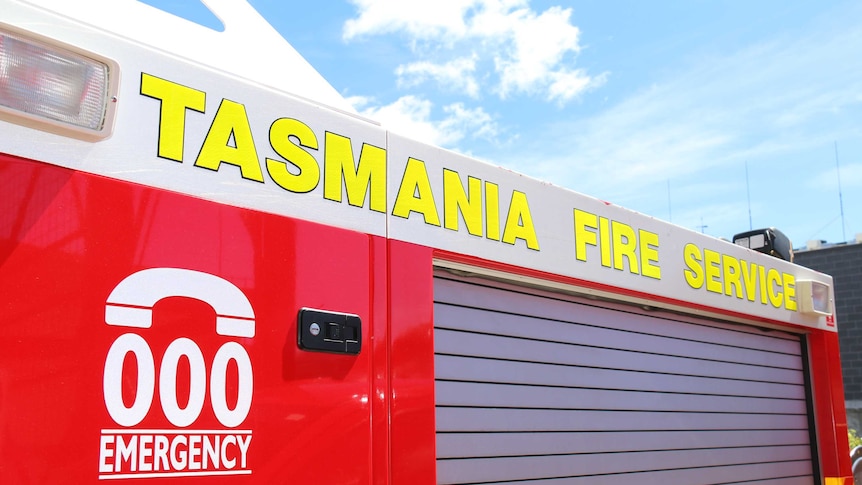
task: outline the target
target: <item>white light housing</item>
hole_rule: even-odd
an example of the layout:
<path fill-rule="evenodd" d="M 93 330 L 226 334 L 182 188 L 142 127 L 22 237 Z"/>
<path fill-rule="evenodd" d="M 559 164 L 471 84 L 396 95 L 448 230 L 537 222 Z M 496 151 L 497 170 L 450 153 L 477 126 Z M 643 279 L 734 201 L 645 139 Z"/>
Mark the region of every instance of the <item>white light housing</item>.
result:
<path fill-rule="evenodd" d="M 108 136 L 112 116 L 116 82 L 116 64 L 73 48 L 57 45 L 37 39 L 30 35 L 17 33 L 0 25 L 0 117 L 9 121 L 44 130 L 89 139 L 99 139 Z"/>
<path fill-rule="evenodd" d="M 833 313 L 832 308 L 832 301 L 829 285 L 821 282 L 809 280 L 797 280 L 796 284 L 799 302 L 799 310 L 803 313 L 822 315 L 830 315 Z"/>

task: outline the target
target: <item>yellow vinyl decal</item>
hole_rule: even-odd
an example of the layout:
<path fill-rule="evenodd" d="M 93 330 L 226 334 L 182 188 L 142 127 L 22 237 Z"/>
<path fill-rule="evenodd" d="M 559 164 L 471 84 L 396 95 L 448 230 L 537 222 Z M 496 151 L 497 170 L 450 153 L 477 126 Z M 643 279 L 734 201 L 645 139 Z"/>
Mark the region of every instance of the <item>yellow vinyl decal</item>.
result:
<path fill-rule="evenodd" d="M 264 182 L 254 141 L 245 108 L 242 104 L 223 99 L 218 109 L 195 162 L 195 166 L 218 171 L 223 162 L 240 168 L 242 178 L 259 182 Z"/>
<path fill-rule="evenodd" d="M 696 245 L 689 243 L 683 248 L 683 256 L 685 264 L 684 277 L 690 288 L 703 289 L 708 292 L 720 294 L 751 302 L 757 302 L 777 308 L 782 308 L 792 311 L 797 311 L 796 291 L 796 283 L 794 275 L 770 268 L 709 249 L 702 249 Z"/>
<path fill-rule="evenodd" d="M 313 155 L 302 148 L 318 150 L 318 141 L 312 129 L 299 120 L 287 118 L 279 118 L 271 125 L 269 134 L 270 144 L 274 151 L 286 161 L 282 161 L 270 158 L 265 158 L 267 171 L 275 183 L 286 190 L 296 193 L 306 193 L 315 189 L 319 183 L 320 177 L 320 169 Z M 298 171 L 297 175 L 288 170 L 288 163 L 294 166 Z"/>
<path fill-rule="evenodd" d="M 641 229 L 636 229 L 620 221 L 614 221 L 580 209 L 574 209 L 575 256 L 577 260 L 584 262 L 591 260 L 589 256 L 591 252 L 590 247 L 598 249 L 601 266 L 657 279 L 661 279 L 661 268 L 659 264 L 659 239 L 658 234 Z"/>
<path fill-rule="evenodd" d="M 158 145 L 158 157 L 181 162 L 183 161 L 186 110 L 192 110 L 197 112 L 204 113 L 206 101 L 206 94 L 201 91 L 162 79 L 142 72 L 140 93 L 145 96 L 160 100 L 159 136 Z"/>
<path fill-rule="evenodd" d="M 270 123 L 268 131 L 268 142 L 273 154 L 265 154 L 262 163 L 254 136 L 253 125 L 245 105 L 222 97 L 204 136 L 196 140 L 201 146 L 193 166 L 219 172 L 225 164 L 237 167 L 242 178 L 265 184 L 264 171 L 277 186 L 291 193 L 302 194 L 316 191 L 323 177 L 322 197 L 327 200 L 382 213 L 387 213 L 387 150 L 331 131 L 325 131 L 322 142 L 312 128 L 300 119 L 281 116 Z M 521 240 L 527 248 L 538 251 L 540 246 L 527 195 L 521 190 L 512 190 L 509 199 L 501 199 L 499 185 L 467 174 L 465 181 L 456 170 L 442 168 L 442 185 L 434 186 L 425 162 L 409 156 L 392 207 L 392 215 L 407 219 L 413 214 L 421 215 L 426 224 L 457 232 L 462 232 L 460 221 L 464 222 L 465 234 L 487 239 L 516 246 Z M 188 110 L 206 115 L 206 92 L 143 73 L 140 94 L 160 101 L 158 157 L 183 163 L 186 137 L 191 138 L 186 121 Z M 436 196 L 442 195 L 442 219 Z"/>
<path fill-rule="evenodd" d="M 325 139 L 326 144 L 324 158 L 325 173 L 324 178 L 324 197 L 330 200 L 342 202 L 342 185 L 346 188 L 348 203 L 353 206 L 365 207 L 366 195 L 370 192 L 370 210 L 386 213 L 386 150 L 363 142 L 357 166 L 355 164 L 351 139 L 331 132 L 326 132 Z"/>
<path fill-rule="evenodd" d="M 429 178 L 423 161 L 409 157 L 396 198 L 392 214 L 397 217 L 408 218 L 411 212 L 421 213 L 426 224 L 440 226 L 440 220 L 437 211 Z"/>
<path fill-rule="evenodd" d="M 443 174 L 444 214 L 444 226 L 448 229 L 457 231 L 459 227 L 459 213 L 463 218 L 468 232 L 475 236 L 482 236 L 482 188 L 480 179 L 468 175 L 468 186 L 466 191 L 458 173 L 452 170 L 444 169 Z"/>

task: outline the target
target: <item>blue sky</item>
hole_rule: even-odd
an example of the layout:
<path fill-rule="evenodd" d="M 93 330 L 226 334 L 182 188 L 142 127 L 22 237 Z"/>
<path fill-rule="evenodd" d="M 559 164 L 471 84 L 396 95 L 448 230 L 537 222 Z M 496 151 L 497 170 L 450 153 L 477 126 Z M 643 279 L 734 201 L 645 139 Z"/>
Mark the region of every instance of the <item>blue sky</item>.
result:
<path fill-rule="evenodd" d="M 812 239 L 840 242 L 862 232 L 862 21 L 862 3 L 855 1 L 613 1 L 439 0 L 432 1 L 366 0 L 311 2 L 251 0 L 251 4 L 361 113 L 402 134 L 479 158 L 692 229 L 725 239 L 750 228 L 774 226 L 786 233 L 798 248 Z M 145 0 L 205 23 L 210 21 L 204 9 L 188 2 Z"/>

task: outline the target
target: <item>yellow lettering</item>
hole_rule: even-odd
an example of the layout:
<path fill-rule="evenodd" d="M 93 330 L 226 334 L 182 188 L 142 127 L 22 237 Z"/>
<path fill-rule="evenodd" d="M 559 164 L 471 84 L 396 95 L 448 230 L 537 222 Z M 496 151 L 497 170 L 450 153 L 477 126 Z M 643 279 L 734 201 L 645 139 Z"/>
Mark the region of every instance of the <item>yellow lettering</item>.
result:
<path fill-rule="evenodd" d="M 721 275 L 720 262 L 720 253 L 708 249 L 704 249 L 704 263 L 706 275 L 706 290 L 715 293 L 722 293 L 722 287 L 720 279 Z"/>
<path fill-rule="evenodd" d="M 610 268 L 611 266 L 611 262 L 610 221 L 604 217 L 599 217 L 599 245 L 601 256 L 601 262 L 602 266 Z"/>
<path fill-rule="evenodd" d="M 637 230 L 626 224 L 603 217 L 578 209 L 574 209 L 575 231 L 575 253 L 578 260 L 587 261 L 588 253 L 588 246 L 596 246 L 599 250 L 601 266 L 625 271 L 627 262 L 629 271 L 633 274 L 641 274 L 650 278 L 661 279 L 661 271 L 658 261 L 658 235 L 642 229 Z"/>
<path fill-rule="evenodd" d="M 793 311 L 797 311 L 797 305 L 795 291 L 795 279 L 794 275 L 786 273 L 781 274 L 783 278 L 784 296 L 784 305 L 787 310 Z"/>
<path fill-rule="evenodd" d="M 737 298 L 742 299 L 741 276 L 740 264 L 738 259 L 728 255 L 722 255 L 722 261 L 724 285 L 726 295 L 731 296 L 735 295 Z"/>
<path fill-rule="evenodd" d="M 377 212 L 386 212 L 386 150 L 363 142 L 359 158 L 358 167 L 355 163 L 350 138 L 326 131 L 325 135 L 324 176 L 324 198 L 338 202 L 342 202 L 342 185 L 346 188 L 348 203 L 353 206 L 365 207 L 366 195 L 370 194 L 370 209 Z"/>
<path fill-rule="evenodd" d="M 757 283 L 757 277 L 758 265 L 753 263 L 749 264 L 747 261 L 743 260 L 741 262 L 743 280 L 745 284 L 745 291 L 746 299 L 754 303 L 756 297 Z"/>
<path fill-rule="evenodd" d="M 776 269 L 770 269 L 767 274 L 767 282 L 769 290 L 768 292 L 769 296 L 769 301 L 772 306 L 777 308 L 781 308 L 783 301 L 783 296 L 781 290 L 782 286 L 781 275 Z"/>
<path fill-rule="evenodd" d="M 761 304 L 797 311 L 795 280 L 794 275 L 767 268 L 732 256 L 704 248 L 702 259 L 700 249 L 693 244 L 687 244 L 683 250 L 683 256 L 686 267 L 684 277 L 689 286 L 696 289 L 703 288 L 710 292 L 755 302 L 759 288 Z"/>
<path fill-rule="evenodd" d="M 512 197 L 503 234 L 502 241 L 509 244 L 515 244 L 515 239 L 521 239 L 525 241 L 528 248 L 539 251 L 539 246 L 526 196 L 523 192 L 513 191 Z"/>
<path fill-rule="evenodd" d="M 299 173 L 295 174 L 288 170 L 287 163 L 269 158 L 265 159 L 268 172 L 276 184 L 289 191 L 296 193 L 306 193 L 312 191 L 318 185 L 320 177 L 319 165 L 313 156 L 302 147 L 318 150 L 318 141 L 313 131 L 305 124 L 295 119 L 280 118 L 271 125 L 269 135 L 270 143 L 275 152 L 295 167 Z"/>
<path fill-rule="evenodd" d="M 597 217 L 593 214 L 574 208 L 575 244 L 576 259 L 587 262 L 587 245 L 598 246 L 596 233 L 587 228 L 597 229 Z"/>
<path fill-rule="evenodd" d="M 636 252 L 637 243 L 634 231 L 630 226 L 616 221 L 611 221 L 613 245 L 613 264 L 615 269 L 620 270 L 624 270 L 623 258 L 627 259 L 629 266 L 629 271 L 635 274 L 639 274 Z"/>
<path fill-rule="evenodd" d="M 457 231 L 459 226 L 459 213 L 461 214 L 469 233 L 476 236 L 482 236 L 482 216 L 481 183 L 480 179 L 468 176 L 468 188 L 466 192 L 457 172 L 444 168 L 443 175 L 444 209 L 444 227 Z"/>
<path fill-rule="evenodd" d="M 204 92 L 147 74 L 142 72 L 140 93 L 144 95 L 161 101 L 158 142 L 158 156 L 164 158 L 180 162 L 183 161 L 186 109 L 204 113 L 206 102 L 206 96 Z"/>
<path fill-rule="evenodd" d="M 246 111 L 244 105 L 223 98 L 194 165 L 216 171 L 223 162 L 239 167 L 243 178 L 256 181 L 263 182 L 263 178 Z"/>
<path fill-rule="evenodd" d="M 641 271 L 644 276 L 650 277 L 656 279 L 661 279 L 661 271 L 658 262 L 658 253 L 659 241 L 658 234 L 643 230 L 639 230 L 639 249 L 641 256 Z"/>
<path fill-rule="evenodd" d="M 411 212 L 416 212 L 422 214 L 426 223 L 440 227 L 440 222 L 424 162 L 413 158 L 409 158 L 398 192 L 392 214 L 399 217 L 408 218 Z"/>
<path fill-rule="evenodd" d="M 499 205 L 499 189 L 497 185 L 487 181 L 484 184 L 485 194 L 486 238 L 499 241 L 501 237 L 500 232 Z"/>
<path fill-rule="evenodd" d="M 704 272 L 702 264 L 702 257 L 700 249 L 695 245 L 690 243 L 685 245 L 683 252 L 684 261 L 688 269 L 684 271 L 685 279 L 689 286 L 696 289 L 703 287 L 704 283 Z"/>

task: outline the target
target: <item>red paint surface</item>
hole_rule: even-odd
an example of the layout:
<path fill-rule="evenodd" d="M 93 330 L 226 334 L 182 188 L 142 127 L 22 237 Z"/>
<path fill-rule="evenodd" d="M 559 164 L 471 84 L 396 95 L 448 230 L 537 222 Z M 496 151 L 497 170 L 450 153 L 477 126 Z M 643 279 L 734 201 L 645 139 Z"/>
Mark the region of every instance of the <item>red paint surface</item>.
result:
<path fill-rule="evenodd" d="M 391 475 L 393 484 L 428 485 L 436 483 L 436 471 L 433 332 L 433 249 L 395 241 L 389 241 L 391 321 L 390 358 L 391 394 Z"/>
<path fill-rule="evenodd" d="M 0 343 L 0 475 L 5 483 L 97 483 L 101 430 L 122 428 L 111 419 L 104 402 L 102 385 L 107 351 L 118 336 L 132 331 L 146 340 L 155 358 L 156 392 L 149 412 L 137 428 L 176 429 L 165 417 L 160 406 L 158 369 L 164 349 L 179 336 L 191 339 L 200 348 L 208 369 L 217 350 L 227 340 L 242 344 L 251 358 L 254 379 L 251 412 L 239 428 L 253 431 L 247 460 L 251 476 L 193 478 L 201 483 L 298 483 L 371 484 L 372 414 L 386 413 L 379 401 L 370 400 L 374 386 L 386 386 L 386 377 L 372 378 L 372 356 L 382 354 L 379 364 L 385 366 L 385 348 L 372 344 L 375 331 L 385 340 L 384 239 L 209 202 L 38 163 L 0 157 Z M 184 297 L 165 298 L 155 305 L 153 326 L 142 330 L 105 324 L 105 302 L 112 289 L 129 274 L 152 267 L 178 267 L 209 273 L 230 281 L 245 293 L 256 314 L 256 334 L 253 339 L 216 335 L 214 313 L 210 305 Z M 356 356 L 303 351 L 297 347 L 297 313 L 302 306 L 358 314 L 363 320 L 363 351 Z M 136 395 L 136 359 L 127 356 L 123 385 L 124 401 L 130 406 Z M 188 429 L 224 428 L 215 420 L 208 393 L 200 416 Z M 188 399 L 189 370 L 181 363 L 178 374 L 178 403 L 182 408 Z M 228 404 L 236 400 L 235 369 L 228 372 Z M 374 432 L 385 434 L 385 417 L 374 420 Z M 144 480 L 175 483 L 175 478 Z"/>
<path fill-rule="evenodd" d="M 824 477 L 848 477 L 852 475 L 847 435 L 848 427 L 846 417 L 845 403 L 839 351 L 838 334 L 831 332 L 814 332 L 809 337 L 811 375 L 818 447 L 820 457 L 821 473 Z"/>

